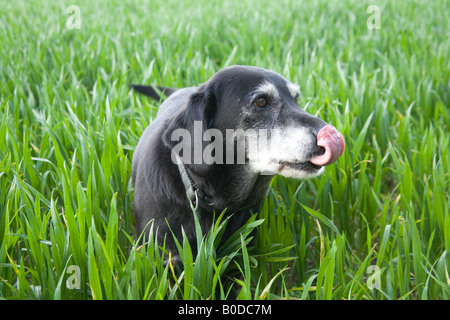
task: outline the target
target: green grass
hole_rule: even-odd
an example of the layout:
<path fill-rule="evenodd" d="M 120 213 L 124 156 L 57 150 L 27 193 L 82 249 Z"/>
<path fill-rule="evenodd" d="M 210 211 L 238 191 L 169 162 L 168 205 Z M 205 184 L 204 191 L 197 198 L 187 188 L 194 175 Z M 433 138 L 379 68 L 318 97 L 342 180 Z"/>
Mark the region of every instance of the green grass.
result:
<path fill-rule="evenodd" d="M 222 299 L 229 296 L 231 283 L 239 299 L 450 299 L 449 143 L 450 103 L 450 7 L 446 1 L 241 1 L 94 1 L 76 1 L 81 10 L 81 30 L 66 28 L 67 10 L 73 1 L 15 1 L 2 3 L 0 14 L 0 292 L 0 297 L 8 299 Z M 151 243 L 137 251 L 132 208 L 131 160 L 139 137 L 158 109 L 158 103 L 132 93 L 127 84 L 141 83 L 180 87 L 198 85 L 224 66 L 235 64 L 254 65 L 270 69 L 301 85 L 301 107 L 339 128 L 346 141 L 346 153 L 320 177 L 305 182 L 276 177 L 260 212 L 219 251 L 215 249 L 225 222 L 220 220 L 198 244 L 199 255 L 194 257 L 186 240 L 180 244 L 183 272 L 169 263 L 163 244 Z M 381 8 L 381 30 L 367 29 L 367 6 L 375 4 Z M 251 229 L 259 230 L 251 243 Z M 236 276 L 226 277 L 231 270 Z"/>

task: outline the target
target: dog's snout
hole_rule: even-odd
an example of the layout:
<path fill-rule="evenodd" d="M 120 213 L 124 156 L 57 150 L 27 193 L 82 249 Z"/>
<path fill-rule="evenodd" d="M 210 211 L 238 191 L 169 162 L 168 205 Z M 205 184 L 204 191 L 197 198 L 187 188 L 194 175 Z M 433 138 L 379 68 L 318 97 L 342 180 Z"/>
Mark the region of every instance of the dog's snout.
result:
<path fill-rule="evenodd" d="M 335 162 L 343 153 L 345 149 L 345 142 L 341 133 L 337 129 L 330 125 L 327 125 L 320 130 L 317 135 L 317 146 L 321 147 L 324 151 L 323 154 L 315 156 L 309 160 L 310 162 L 318 166 L 323 166 L 331 164 Z"/>

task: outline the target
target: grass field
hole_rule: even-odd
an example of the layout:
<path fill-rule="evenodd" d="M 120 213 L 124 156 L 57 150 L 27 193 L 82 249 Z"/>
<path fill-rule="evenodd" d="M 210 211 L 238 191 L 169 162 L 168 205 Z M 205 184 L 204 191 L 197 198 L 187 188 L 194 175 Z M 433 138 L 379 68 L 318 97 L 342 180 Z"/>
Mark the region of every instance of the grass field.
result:
<path fill-rule="evenodd" d="M 448 1 L 296 1 L 131 1 L 52 1 L 18 0 L 1 3 L 0 17 L 0 297 L 8 299 L 222 299 L 228 296 L 230 282 L 241 299 L 450 299 L 450 218 L 449 211 L 450 133 L 450 6 Z M 221 68 L 234 64 L 255 65 L 276 71 L 301 86 L 301 107 L 334 125 L 344 134 L 346 153 L 320 177 L 302 182 L 276 176 L 261 211 L 220 251 L 214 245 L 220 237 L 224 221 L 219 221 L 207 236 L 199 242 L 199 256 L 193 257 L 188 243 L 179 244 L 184 266 L 183 273 L 164 265 L 164 245 L 151 243 L 137 252 L 132 207 L 131 160 L 140 135 L 156 113 L 159 104 L 129 91 L 128 83 L 140 83 L 179 87 L 201 84 Z M 369 5 L 379 6 L 380 29 L 367 28 L 372 14 L 367 12 Z M 74 12 L 66 9 L 75 4 L 80 10 L 80 29 L 70 28 Z M 255 241 L 248 245 L 253 228 L 259 229 Z M 230 279 L 225 276 L 233 268 L 236 276 Z"/>

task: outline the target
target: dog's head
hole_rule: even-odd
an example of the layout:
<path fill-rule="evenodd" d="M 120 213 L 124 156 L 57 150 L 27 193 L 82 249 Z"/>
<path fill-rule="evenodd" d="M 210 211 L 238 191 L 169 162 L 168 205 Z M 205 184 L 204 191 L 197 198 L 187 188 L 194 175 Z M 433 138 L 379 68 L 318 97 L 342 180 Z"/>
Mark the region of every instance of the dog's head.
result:
<path fill-rule="evenodd" d="M 164 142 L 175 152 L 183 151 L 180 155 L 185 163 L 191 163 L 197 171 L 208 171 L 212 164 L 239 164 L 246 163 L 251 171 L 262 174 L 278 174 L 289 177 L 306 178 L 321 174 L 324 166 L 335 162 L 344 152 L 344 141 L 342 136 L 337 130 L 320 119 L 306 112 L 298 106 L 299 87 L 278 74 L 261 68 L 244 66 L 232 66 L 219 71 L 193 94 L 185 107 L 171 121 L 164 135 Z M 183 133 L 183 140 L 180 145 L 180 129 L 191 136 L 187 138 Z M 194 141 L 201 141 L 196 149 Z"/>

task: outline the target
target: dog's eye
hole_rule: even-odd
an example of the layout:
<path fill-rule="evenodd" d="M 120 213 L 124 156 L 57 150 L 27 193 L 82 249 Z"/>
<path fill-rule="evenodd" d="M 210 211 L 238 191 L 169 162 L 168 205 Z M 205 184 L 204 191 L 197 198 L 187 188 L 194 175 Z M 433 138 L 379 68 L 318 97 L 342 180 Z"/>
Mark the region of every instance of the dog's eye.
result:
<path fill-rule="evenodd" d="M 267 102 L 266 98 L 262 97 L 260 98 L 259 98 L 254 101 L 254 105 L 258 107 L 262 108 L 267 106 Z"/>

